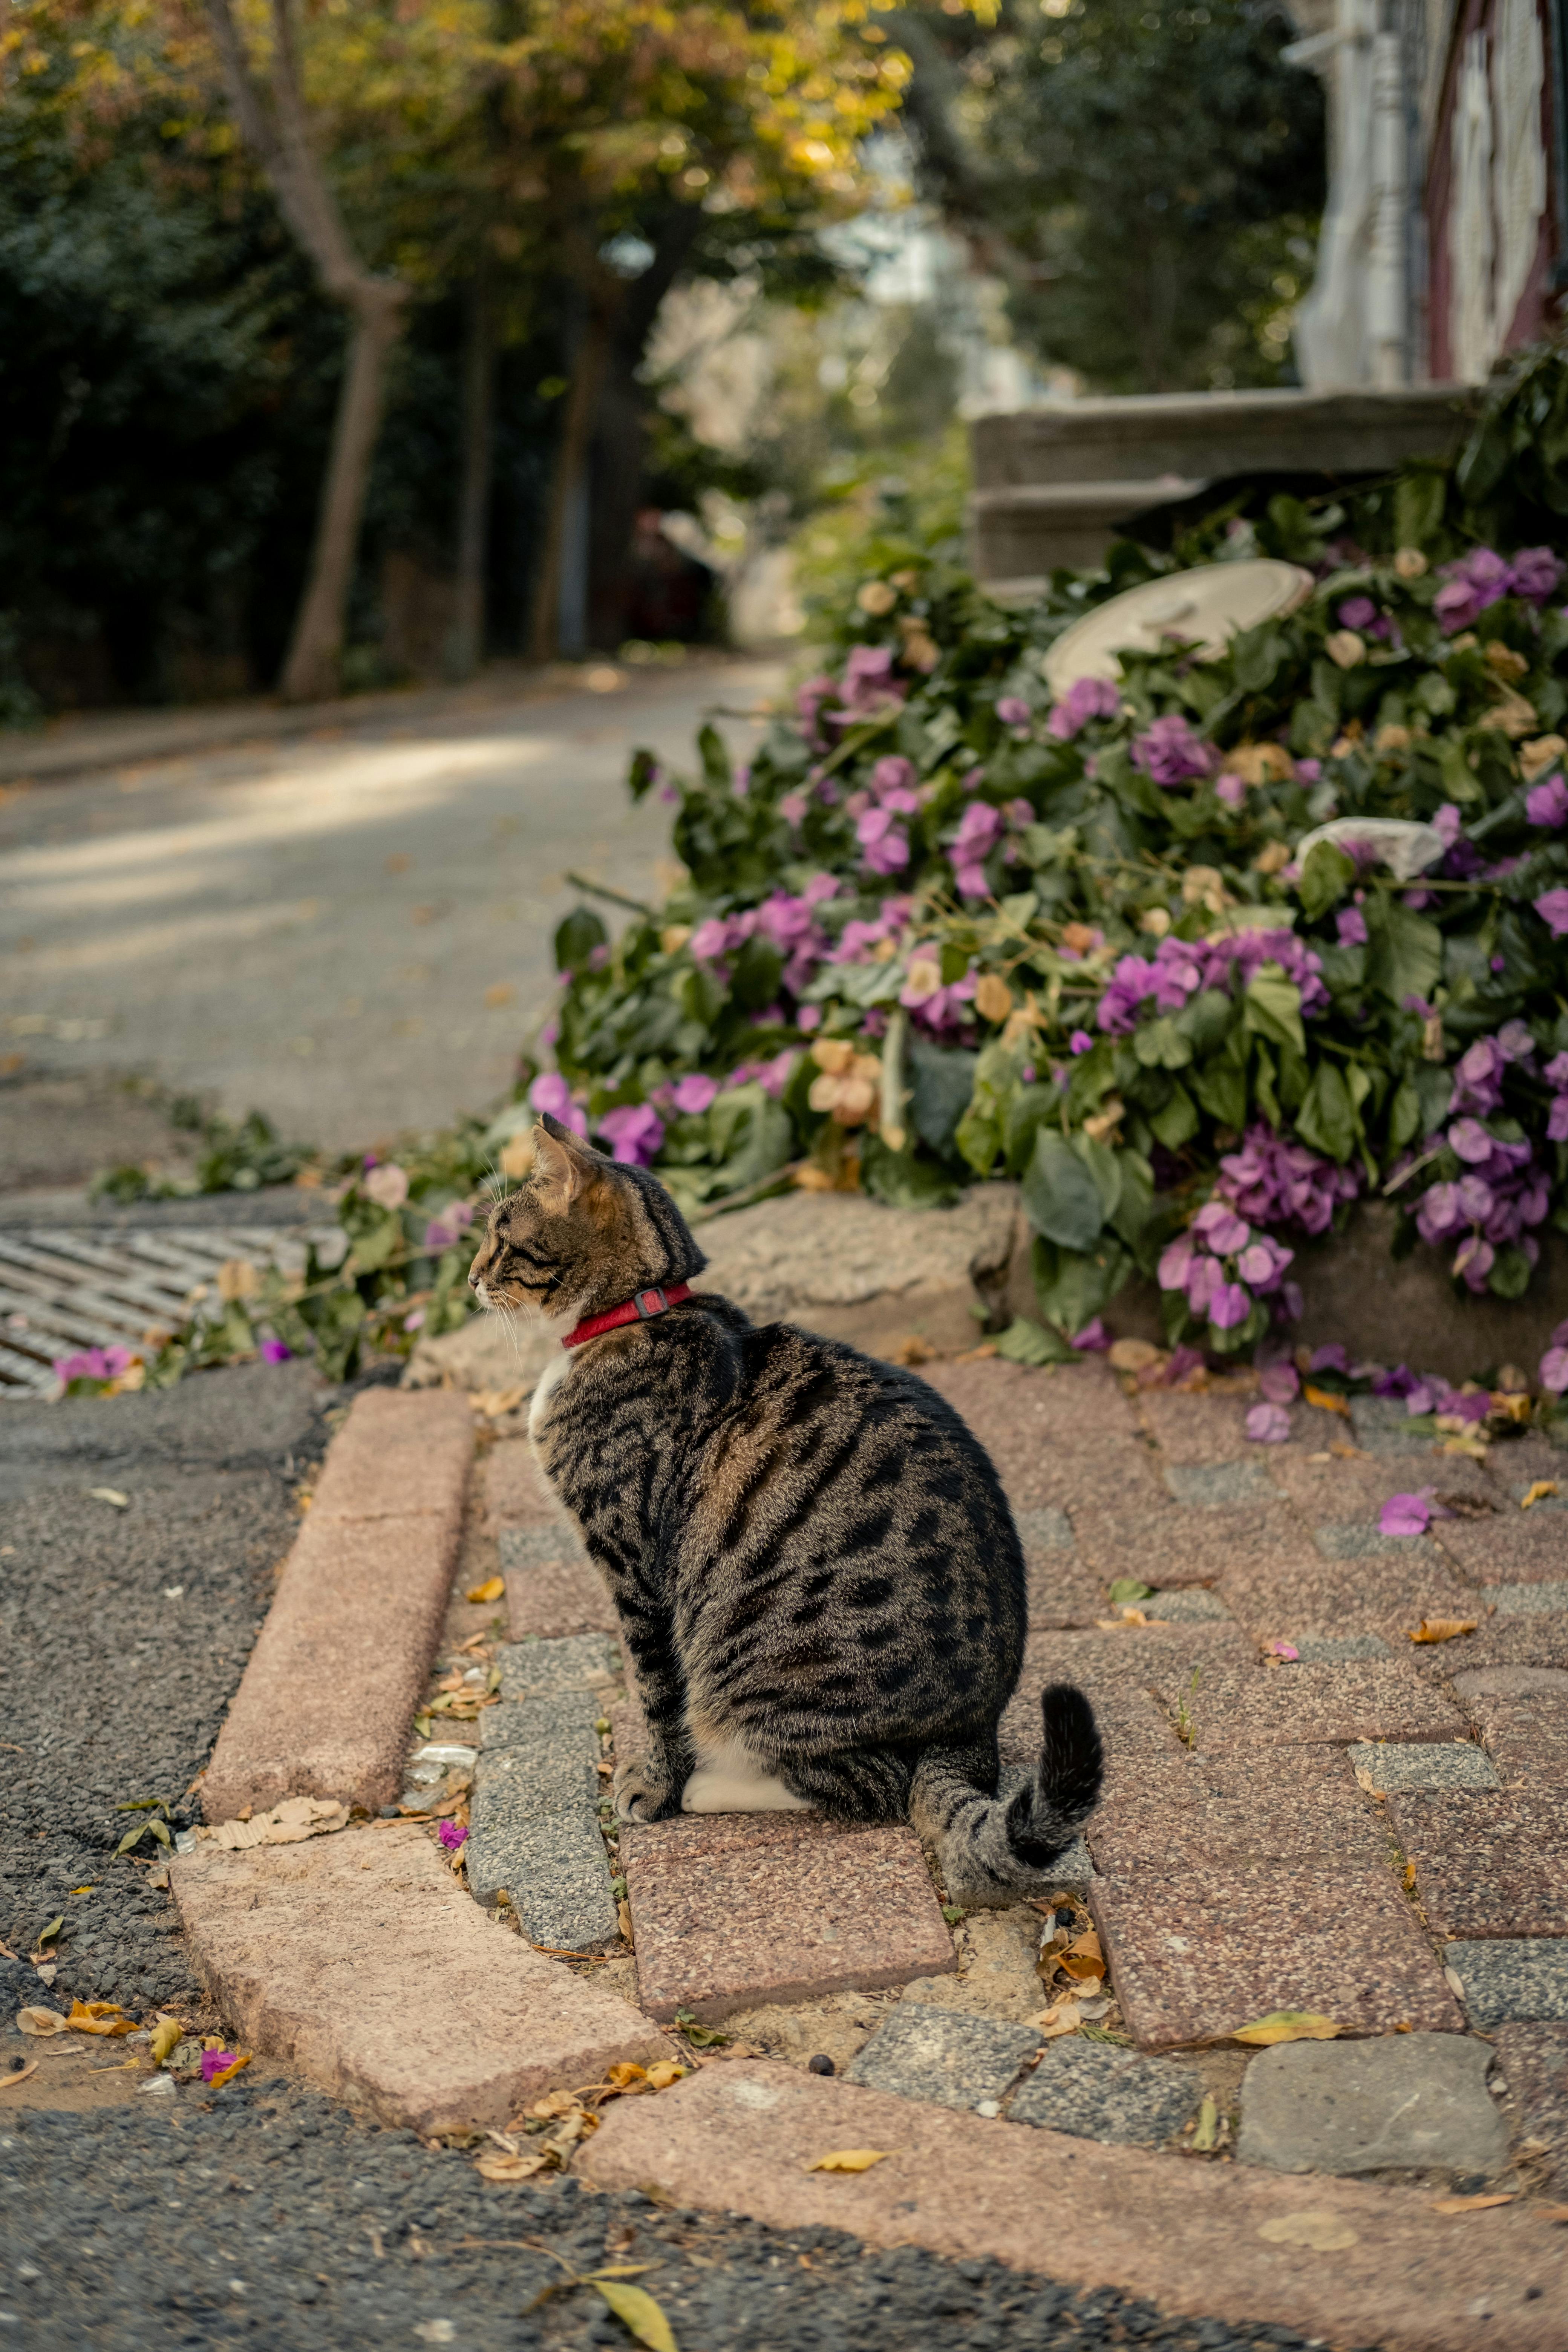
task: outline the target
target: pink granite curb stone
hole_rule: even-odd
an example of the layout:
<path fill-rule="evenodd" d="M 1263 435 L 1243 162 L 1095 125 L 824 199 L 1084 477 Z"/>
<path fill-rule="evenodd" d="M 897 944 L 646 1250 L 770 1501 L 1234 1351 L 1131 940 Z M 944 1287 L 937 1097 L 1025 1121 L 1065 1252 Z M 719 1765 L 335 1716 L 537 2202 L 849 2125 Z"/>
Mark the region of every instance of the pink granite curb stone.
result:
<path fill-rule="evenodd" d="M 285 1564 L 275 1598 L 220 1733 L 201 1791 L 208 1822 L 232 1818 L 247 1805 L 265 1810 L 285 1796 L 308 1793 L 373 1811 L 398 1796 L 412 1715 L 425 1686 L 440 1633 L 458 1549 L 472 1442 L 467 1402 L 446 1392 L 370 1392 L 359 1398 L 330 1452 L 314 1506 Z M 378 1492 L 397 1502 L 395 1513 L 375 1508 Z"/>
<path fill-rule="evenodd" d="M 323 1836 L 301 1844 L 232 1853 L 204 1845 L 171 1864 L 171 1883 L 195 1965 L 228 2026 L 246 2046 L 293 2065 L 328 2094 L 368 2107 L 382 2123 L 409 2126 L 423 2135 L 501 2124 L 544 2091 L 600 2080 L 607 2064 L 669 2054 L 660 2030 L 628 2003 L 571 1973 L 490 1920 L 464 1890 L 424 1832 L 402 1822 Z"/>
<path fill-rule="evenodd" d="M 946 2256 L 985 2256 L 1088 2287 L 1111 2286 L 1193 2317 L 1282 2326 L 1341 2345 L 1376 2345 L 1385 2352 L 1568 2352 L 1568 2233 L 1521 2205 L 1451 2217 L 1436 2214 L 1429 2193 L 1194 2162 L 961 2113 L 767 2063 L 714 2064 L 656 2099 L 616 2102 L 576 2168 L 603 2189 L 638 2189 L 664 2202 L 737 2212 L 775 2228 L 836 2227 L 877 2246 L 921 2245 Z M 872 2147 L 888 2153 L 861 2175 L 826 2175 L 805 2168 L 828 2151 Z"/>

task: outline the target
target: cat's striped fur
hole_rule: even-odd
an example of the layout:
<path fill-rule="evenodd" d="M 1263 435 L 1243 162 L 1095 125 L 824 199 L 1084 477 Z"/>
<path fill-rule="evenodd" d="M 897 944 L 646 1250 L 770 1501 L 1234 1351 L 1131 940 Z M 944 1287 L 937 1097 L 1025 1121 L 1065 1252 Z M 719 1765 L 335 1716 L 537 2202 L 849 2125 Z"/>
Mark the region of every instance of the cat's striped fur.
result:
<path fill-rule="evenodd" d="M 648 1726 L 647 1755 L 620 1763 L 615 1790 L 622 1818 L 648 1821 L 677 1812 L 805 1804 L 847 1822 L 911 1820 L 933 1843 L 952 1900 L 1006 1902 L 1040 1880 L 1095 1806 L 1101 1746 L 1088 1699 L 1070 1685 L 1046 1690 L 1039 1769 L 1013 1790 L 1000 1787 L 996 1725 L 1020 1673 L 1026 1621 L 1024 1560 L 1008 1507 L 988 1455 L 943 1399 L 910 1373 L 784 1324 L 758 1328 L 723 1298 L 703 1295 L 580 1345 L 540 1382 L 531 1422 L 540 1463 L 609 1585 L 633 1660 Z M 609 1161 L 549 1118 L 536 1130 L 533 1174 L 493 1212 L 469 1277 L 486 1305 L 573 1322 L 701 1272 L 704 1256 L 664 1186 L 644 1170 Z"/>

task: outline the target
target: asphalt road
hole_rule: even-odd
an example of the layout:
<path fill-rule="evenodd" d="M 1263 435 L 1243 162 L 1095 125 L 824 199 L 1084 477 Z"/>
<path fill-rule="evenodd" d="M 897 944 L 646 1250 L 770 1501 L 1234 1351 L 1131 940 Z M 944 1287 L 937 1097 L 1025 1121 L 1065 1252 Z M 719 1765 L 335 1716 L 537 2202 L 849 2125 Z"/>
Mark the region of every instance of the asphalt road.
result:
<path fill-rule="evenodd" d="M 783 686 L 781 662 L 710 656 L 672 670 L 591 669 L 616 689 L 386 710 L 298 739 L 196 751 L 0 793 L 0 1066 L 21 1055 L 24 1076 L 141 1072 L 174 1090 L 209 1091 L 232 1114 L 260 1107 L 290 1134 L 339 1150 L 442 1121 L 498 1097 L 552 993 L 551 931 L 576 895 L 563 878 L 570 868 L 641 898 L 658 890 L 670 812 L 655 797 L 634 809 L 623 788 L 630 751 L 646 742 L 672 765 L 692 765 L 694 733 L 710 706 L 750 711 Z M 740 758 L 758 730 L 744 719 L 724 721 Z"/>
<path fill-rule="evenodd" d="M 205 1759 L 298 1519 L 293 1491 L 322 1452 L 342 1392 L 321 1391 L 297 1364 L 202 1375 L 166 1394 L 0 1409 L 0 1937 L 20 1958 L 0 1961 L 0 2340 L 37 2352 L 140 2352 L 235 2342 L 275 2352 L 363 2352 L 453 2343 L 471 2352 L 631 2344 L 590 2287 L 536 2297 L 606 2259 L 650 2264 L 641 2281 L 666 2309 L 682 2352 L 837 2352 L 841 2346 L 879 2352 L 1070 2352 L 1131 2343 L 1172 2352 L 1302 2344 L 1289 2331 L 1168 2319 L 1136 2301 L 910 2249 L 879 2253 L 834 2231 L 779 2233 L 725 2216 L 665 2212 L 635 2194 L 590 2194 L 570 2181 L 492 2188 L 464 2156 L 364 2122 L 261 2063 L 221 2090 L 150 2098 L 111 2041 L 68 2060 L 14 2028 L 17 2005 L 105 1997 L 144 2017 L 155 2002 L 198 2000 L 169 1901 L 134 1860 L 113 1854 L 134 1798 L 183 1795 Z M 46 1988 L 25 1958 L 57 1915 L 58 1975 Z M 1052 2216 L 1040 2213 L 1041 2273 L 1048 2273 Z M 6 2091 L 6 2077 L 37 2056 L 39 2074 Z"/>

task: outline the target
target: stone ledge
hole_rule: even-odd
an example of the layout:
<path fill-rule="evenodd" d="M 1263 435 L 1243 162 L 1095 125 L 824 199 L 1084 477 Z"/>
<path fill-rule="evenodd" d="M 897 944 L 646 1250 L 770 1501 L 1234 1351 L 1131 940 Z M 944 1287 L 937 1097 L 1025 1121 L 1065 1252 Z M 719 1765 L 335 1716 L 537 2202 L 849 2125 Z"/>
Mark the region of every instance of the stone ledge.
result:
<path fill-rule="evenodd" d="M 1140 2148 L 1095 2145 L 1058 2132 L 973 2116 L 767 2063 L 715 2064 L 657 2099 L 617 2102 L 579 2160 L 579 2169 L 604 2189 L 639 2189 L 672 2204 L 729 2210 L 777 2228 L 828 2227 L 850 2231 L 874 2246 L 921 2244 L 947 2256 L 986 2256 L 1086 2286 L 1111 2285 L 1193 2316 L 1273 2326 L 1385 2352 L 1470 2352 L 1494 2342 L 1512 2352 L 1565 2352 L 1563 2232 L 1522 2206 L 1454 2219 L 1438 2216 L 1420 2192 L 1281 2177 L 1233 2166 L 1184 2163 Z M 825 2152 L 860 2147 L 889 2151 L 886 2159 L 860 2176 L 830 2176 L 805 2169 Z"/>
<path fill-rule="evenodd" d="M 413 1824 L 395 1823 L 318 1838 L 303 1845 L 230 1853 L 206 1846 L 171 1863 L 171 1883 L 196 1967 L 226 2021 L 258 2053 L 291 2063 L 330 2095 L 367 2105 L 379 2120 L 432 2133 L 505 2123 L 527 2101 L 552 2088 L 595 2080 L 616 2060 L 644 2063 L 668 2051 L 659 2029 L 628 2004 L 574 1976 L 489 1919 L 463 1889 L 431 1841 Z"/>

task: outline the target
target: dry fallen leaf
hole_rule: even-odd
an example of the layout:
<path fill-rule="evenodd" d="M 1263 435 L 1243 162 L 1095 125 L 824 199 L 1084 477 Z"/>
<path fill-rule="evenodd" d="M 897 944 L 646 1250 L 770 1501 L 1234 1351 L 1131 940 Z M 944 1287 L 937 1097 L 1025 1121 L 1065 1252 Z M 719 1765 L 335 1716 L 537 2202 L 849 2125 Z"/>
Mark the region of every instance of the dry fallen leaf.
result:
<path fill-rule="evenodd" d="M 1521 1498 L 1521 1509 L 1529 1509 L 1540 1501 L 1558 1496 L 1560 1492 L 1560 1484 L 1556 1479 L 1533 1481 Z"/>
<path fill-rule="evenodd" d="M 606 2068 L 606 2081 L 618 2089 L 628 2090 L 647 2080 L 647 2070 L 632 2062 L 618 2062 Z"/>
<path fill-rule="evenodd" d="M 670 2086 L 685 2077 L 686 2070 L 675 2062 L 668 2059 L 658 2061 L 647 2070 L 647 2080 L 653 2090 L 658 2091 Z"/>
<path fill-rule="evenodd" d="M 488 1390 L 470 1392 L 468 1400 L 471 1408 L 490 1419 L 497 1419 L 515 1410 L 529 1392 L 525 1386 L 521 1385 L 504 1390 Z"/>
<path fill-rule="evenodd" d="M 1451 2215 L 1504 2205 L 1516 2200 L 1517 2192 L 1495 2192 L 1488 2194 L 1447 2197 L 1433 2201 L 1432 2210 L 1444 2214 Z"/>
<path fill-rule="evenodd" d="M 16 2014 L 16 2026 L 25 2034 L 41 2037 L 48 2037 L 67 2031 L 67 2020 L 63 2015 L 43 2007 L 24 2007 Z"/>
<path fill-rule="evenodd" d="M 981 977 L 976 985 L 973 1000 L 977 1012 L 987 1020 L 1000 1024 L 1009 1017 L 1014 1008 L 1012 993 L 1006 982 L 998 973 L 987 972 Z"/>
<path fill-rule="evenodd" d="M 1443 1643 L 1476 1632 L 1479 1621 L 1437 1618 L 1434 1619 L 1424 1618 L 1416 1628 L 1410 1631 L 1409 1637 L 1414 1643 Z"/>
<path fill-rule="evenodd" d="M 1079 1980 L 1103 1977 L 1105 1962 L 1098 1934 L 1091 1928 L 1069 1944 L 1056 1956 L 1056 1965 L 1070 1976 Z"/>
<path fill-rule="evenodd" d="M 0 2090 L 9 2089 L 26 2080 L 38 2069 L 39 2061 L 32 2061 L 10 2074 L 0 2077 Z"/>
<path fill-rule="evenodd" d="M 90 1498 L 102 1500 L 120 1509 L 129 1508 L 129 1496 L 121 1491 L 107 1486 L 100 1486 L 88 1490 Z"/>
<path fill-rule="evenodd" d="M 1109 1362 L 1115 1370 L 1135 1373 L 1150 1367 L 1162 1360 L 1162 1351 L 1151 1342 L 1134 1339 L 1122 1339 L 1114 1342 L 1109 1352 Z"/>
<path fill-rule="evenodd" d="M 678 2352 L 677 2342 L 667 2316 L 654 2297 L 642 2288 L 622 2284 L 606 2273 L 592 2274 L 585 2283 L 592 2285 L 637 2341 L 648 2347 L 648 2352 Z"/>
<path fill-rule="evenodd" d="M 550 2158 L 536 2153 L 509 2153 L 498 2149 L 488 2151 L 478 2158 L 475 2168 L 484 2179 L 499 2183 L 521 2182 L 550 2168 Z"/>
<path fill-rule="evenodd" d="M 1077 1993 L 1056 2002 L 1032 2022 L 1044 2041 L 1076 2032 L 1084 2021 Z"/>
<path fill-rule="evenodd" d="M 1256 2046 L 1269 2046 L 1305 2040 L 1327 2040 L 1338 2037 L 1342 2028 L 1333 2021 L 1318 2013 L 1280 2011 L 1268 2014 L 1248 2025 L 1234 2031 L 1229 2039 Z"/>
<path fill-rule="evenodd" d="M 183 2037 L 183 2030 L 178 2021 L 169 2017 L 161 2017 L 153 2030 L 151 2040 L 151 2053 L 156 2064 L 162 2067 Z"/>
<path fill-rule="evenodd" d="M 499 1574 L 489 1578 L 468 1591 L 466 1597 L 468 1602 L 476 1604 L 490 1603 L 499 1600 L 503 1596 L 505 1590 L 504 1578 Z"/>
<path fill-rule="evenodd" d="M 110 2036 L 130 2033 L 135 2030 L 134 2021 L 125 2016 L 118 2004 L 103 2001 L 86 2003 L 76 1998 L 66 2022 L 70 2031 L 97 2035 Z"/>
<path fill-rule="evenodd" d="M 350 1808 L 337 1801 L 301 1796 L 285 1799 L 266 1812 L 225 1822 L 209 1828 L 198 1827 L 197 1834 L 226 1851 L 245 1851 L 262 1846 L 302 1842 L 312 1836 L 339 1831 L 349 1826 Z"/>
<path fill-rule="evenodd" d="M 1359 2233 L 1336 2214 L 1328 2211 L 1310 2210 L 1294 2214 L 1278 2216 L 1258 2225 L 1258 2235 L 1270 2242 L 1308 2247 L 1319 2252 L 1346 2249 L 1359 2242 Z"/>
<path fill-rule="evenodd" d="M 867 2171 L 893 2152 L 870 2149 L 853 2149 L 829 2152 L 808 2163 L 804 2168 L 808 2172 L 859 2173 Z"/>
<path fill-rule="evenodd" d="M 237 2055 L 228 2066 L 213 2074 L 205 2086 L 210 2090 L 220 2089 L 235 2078 L 239 2073 L 252 2063 L 252 2053 L 241 2053 Z"/>
<path fill-rule="evenodd" d="M 1309 1404 L 1350 1419 L 1350 1408 L 1347 1401 L 1337 1393 L 1326 1391 L 1309 1383 L 1303 1387 L 1303 1400 Z"/>

